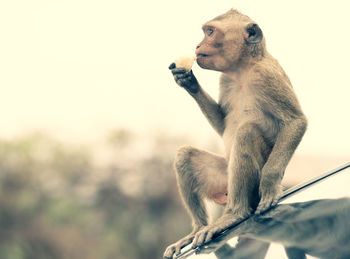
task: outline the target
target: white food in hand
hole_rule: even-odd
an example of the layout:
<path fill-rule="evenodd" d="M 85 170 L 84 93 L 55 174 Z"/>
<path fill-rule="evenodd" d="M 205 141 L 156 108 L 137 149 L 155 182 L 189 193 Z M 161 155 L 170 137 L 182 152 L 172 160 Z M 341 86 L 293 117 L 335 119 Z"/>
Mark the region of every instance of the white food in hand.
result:
<path fill-rule="evenodd" d="M 174 62 L 176 66 L 176 68 L 184 68 L 188 73 L 191 69 L 193 64 L 196 59 L 196 56 L 191 56 L 193 57 L 182 57 L 175 60 Z"/>

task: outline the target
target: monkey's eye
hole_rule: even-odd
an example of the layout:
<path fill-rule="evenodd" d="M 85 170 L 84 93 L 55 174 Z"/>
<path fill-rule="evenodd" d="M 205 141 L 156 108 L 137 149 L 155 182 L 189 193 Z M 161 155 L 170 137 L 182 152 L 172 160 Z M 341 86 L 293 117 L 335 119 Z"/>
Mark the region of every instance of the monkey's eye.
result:
<path fill-rule="evenodd" d="M 214 33 L 215 29 L 211 27 L 208 27 L 207 30 L 207 35 L 210 36 Z"/>

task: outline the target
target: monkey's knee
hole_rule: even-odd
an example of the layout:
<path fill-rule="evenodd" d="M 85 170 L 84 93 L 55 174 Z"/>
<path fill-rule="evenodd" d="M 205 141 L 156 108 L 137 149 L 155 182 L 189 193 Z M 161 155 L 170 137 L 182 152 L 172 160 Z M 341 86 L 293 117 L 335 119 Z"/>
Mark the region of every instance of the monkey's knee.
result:
<path fill-rule="evenodd" d="M 194 170 L 192 168 L 192 164 L 191 160 L 193 156 L 197 155 L 198 151 L 197 149 L 191 146 L 182 146 L 177 150 L 174 162 L 174 167 L 176 172 L 181 176 L 185 174 L 186 172 Z"/>
<path fill-rule="evenodd" d="M 258 163 L 257 167 L 261 167 L 265 163 L 268 156 L 271 151 L 271 147 L 267 143 L 263 136 L 263 134 L 258 126 L 253 124 L 246 124 L 237 130 L 236 137 L 236 141 L 237 143 L 235 147 L 239 149 L 235 151 L 240 153 L 242 161 L 250 160 L 254 159 L 253 160 Z"/>
<path fill-rule="evenodd" d="M 237 130 L 236 135 L 237 141 L 241 143 L 239 144 L 248 144 L 252 145 L 252 142 L 261 136 L 262 134 L 258 126 L 254 124 L 249 123 L 242 126 Z"/>

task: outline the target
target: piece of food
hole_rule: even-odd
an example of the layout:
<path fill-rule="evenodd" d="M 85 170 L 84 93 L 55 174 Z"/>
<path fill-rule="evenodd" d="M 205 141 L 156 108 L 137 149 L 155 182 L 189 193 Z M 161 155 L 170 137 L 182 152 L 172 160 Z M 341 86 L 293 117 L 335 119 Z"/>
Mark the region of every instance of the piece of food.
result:
<path fill-rule="evenodd" d="M 177 69 L 178 68 L 184 68 L 189 72 L 191 70 L 193 63 L 196 59 L 196 56 L 191 56 L 193 57 L 183 57 L 176 59 L 174 63 L 175 63 Z"/>

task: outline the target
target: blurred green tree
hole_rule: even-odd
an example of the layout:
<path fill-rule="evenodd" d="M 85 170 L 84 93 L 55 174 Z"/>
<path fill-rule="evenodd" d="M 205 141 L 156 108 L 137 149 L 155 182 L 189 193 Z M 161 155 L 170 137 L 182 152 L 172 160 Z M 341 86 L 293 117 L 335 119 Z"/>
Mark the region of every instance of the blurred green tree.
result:
<path fill-rule="evenodd" d="M 45 134 L 37 133 L 10 140 L 0 140 L 0 258 L 9 259 L 34 259 L 116 258 L 123 259 L 152 258 L 161 258 L 164 248 L 190 230 L 190 222 L 181 205 L 172 168 L 173 156 L 177 147 L 187 141 L 184 137 L 175 137 L 160 133 L 156 135 L 147 137 L 146 140 L 127 130 L 114 130 L 107 138 L 107 145 L 103 146 L 104 154 L 111 159 L 101 164 L 96 162 L 95 146 L 80 146 L 64 144 Z"/>

